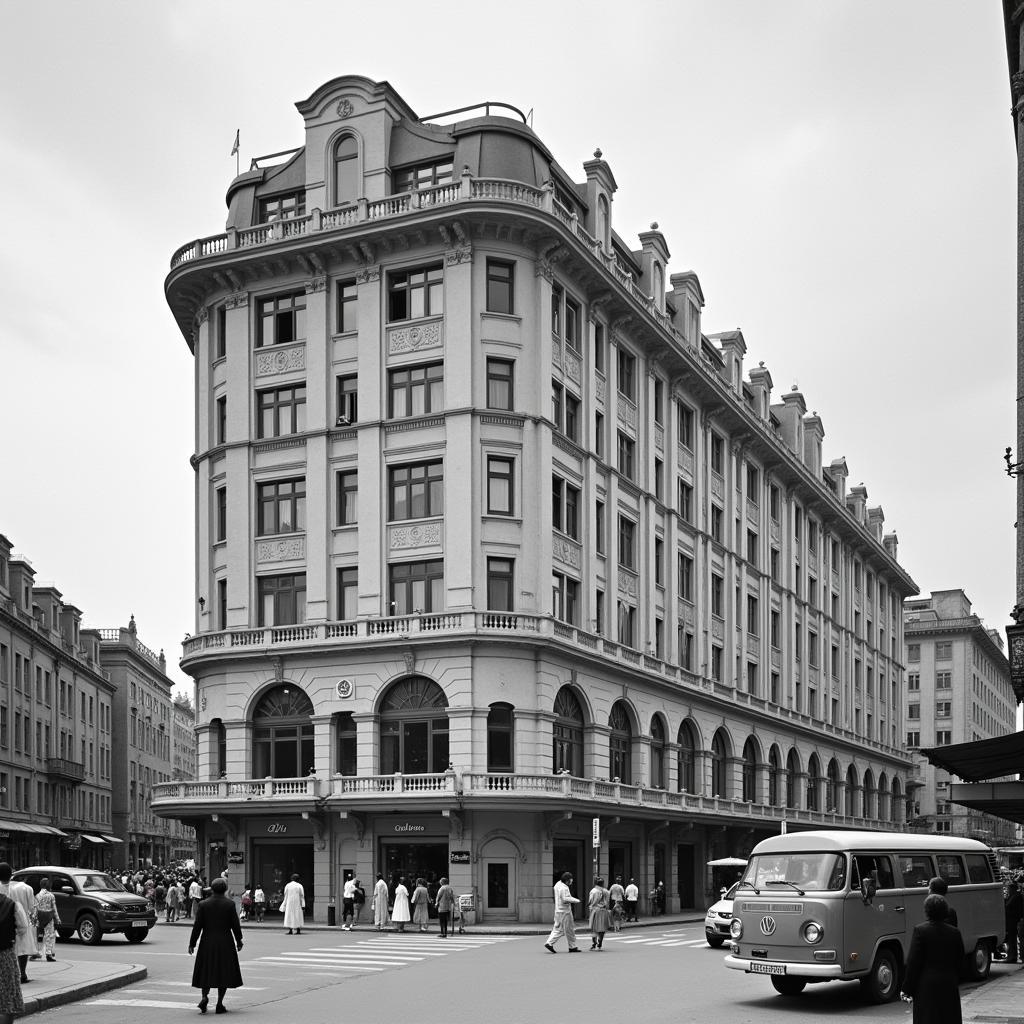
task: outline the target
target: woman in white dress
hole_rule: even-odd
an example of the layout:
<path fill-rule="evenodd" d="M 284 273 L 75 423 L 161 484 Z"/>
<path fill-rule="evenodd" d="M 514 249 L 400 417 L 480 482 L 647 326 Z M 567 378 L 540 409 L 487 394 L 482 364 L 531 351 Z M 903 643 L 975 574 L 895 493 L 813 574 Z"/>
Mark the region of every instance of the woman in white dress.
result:
<path fill-rule="evenodd" d="M 409 893 L 404 883 L 404 877 L 400 877 L 395 890 L 394 903 L 392 914 L 392 921 L 398 924 L 398 931 L 405 932 L 405 924 L 411 920 Z"/>
<path fill-rule="evenodd" d="M 295 933 L 301 935 L 301 928 L 304 922 L 303 911 L 305 907 L 304 888 L 300 883 L 298 874 L 293 874 L 290 881 L 284 888 L 281 909 L 284 915 L 284 926 L 289 934 Z"/>
<path fill-rule="evenodd" d="M 382 931 L 387 927 L 389 919 L 388 910 L 389 893 L 387 884 L 384 880 L 382 874 L 378 872 L 373 892 L 373 904 L 374 922 L 378 931 Z"/>

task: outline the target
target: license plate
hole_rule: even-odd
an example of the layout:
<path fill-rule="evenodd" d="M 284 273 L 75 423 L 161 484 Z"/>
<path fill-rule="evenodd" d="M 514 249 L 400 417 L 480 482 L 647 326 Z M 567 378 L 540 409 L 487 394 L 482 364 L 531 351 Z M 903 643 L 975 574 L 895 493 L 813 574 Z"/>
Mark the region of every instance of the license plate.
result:
<path fill-rule="evenodd" d="M 762 963 L 754 962 L 749 965 L 749 973 L 754 973 L 770 975 L 786 975 L 786 964 Z"/>
<path fill-rule="evenodd" d="M 148 922 L 145 920 L 134 920 L 130 923 L 133 928 L 148 927 Z"/>

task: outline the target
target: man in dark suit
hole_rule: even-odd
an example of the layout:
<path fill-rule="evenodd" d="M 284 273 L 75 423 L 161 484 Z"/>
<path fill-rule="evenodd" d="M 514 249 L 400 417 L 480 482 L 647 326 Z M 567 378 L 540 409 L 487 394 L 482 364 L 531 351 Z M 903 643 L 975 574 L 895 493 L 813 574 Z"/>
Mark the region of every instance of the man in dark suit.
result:
<path fill-rule="evenodd" d="M 218 997 L 215 1013 L 227 1013 L 223 1001 L 226 989 L 241 987 L 243 983 L 237 954 L 243 947 L 242 932 L 234 901 L 226 896 L 227 882 L 223 877 L 214 879 L 211 885 L 213 894 L 199 903 L 189 942 L 189 955 L 194 954 L 198 944 L 191 987 L 202 989 L 202 997 L 198 1005 L 200 1012 L 206 1014 L 210 988 L 218 988 Z"/>
<path fill-rule="evenodd" d="M 926 921 L 915 926 L 912 935 L 901 998 L 913 1002 L 913 1024 L 961 1024 L 962 1020 L 958 978 L 964 955 L 964 947 L 959 930 L 947 921 L 949 909 L 946 899 L 938 894 L 932 894 L 925 898 L 924 907 Z"/>

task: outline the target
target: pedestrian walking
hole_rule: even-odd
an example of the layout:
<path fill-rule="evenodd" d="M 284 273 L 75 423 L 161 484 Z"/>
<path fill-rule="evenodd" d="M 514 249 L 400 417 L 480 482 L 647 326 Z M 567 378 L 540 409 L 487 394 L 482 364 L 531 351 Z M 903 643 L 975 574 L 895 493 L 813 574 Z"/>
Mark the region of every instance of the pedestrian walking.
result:
<path fill-rule="evenodd" d="M 168 889 L 167 896 L 167 904 L 166 923 L 176 923 L 179 913 L 182 896 L 182 888 L 180 882 L 174 880 Z"/>
<path fill-rule="evenodd" d="M 580 951 L 576 943 L 575 929 L 573 915 L 573 906 L 581 901 L 571 895 L 570 886 L 574 878 L 570 872 L 564 872 L 553 887 L 554 901 L 554 921 L 552 930 L 544 947 L 551 953 L 556 953 L 555 944 L 563 935 L 567 940 L 570 953 Z"/>
<path fill-rule="evenodd" d="M 284 926 L 289 934 L 301 934 L 301 929 L 304 922 L 304 910 L 305 906 L 304 889 L 299 880 L 299 875 L 293 873 L 290 880 L 284 888 L 281 909 L 284 915 Z"/>
<path fill-rule="evenodd" d="M 252 887 L 250 884 L 242 893 L 240 903 L 241 907 L 240 920 L 247 921 L 251 915 L 253 906 Z"/>
<path fill-rule="evenodd" d="M 428 932 L 429 906 L 430 902 L 428 890 L 424 878 L 418 878 L 411 897 L 412 913 L 412 922 L 418 926 L 419 932 Z"/>
<path fill-rule="evenodd" d="M 28 983 L 27 964 L 31 956 L 39 959 L 35 929 L 35 895 L 31 886 L 20 881 L 12 880 L 13 867 L 7 862 L 0 862 L 0 894 L 7 896 L 20 905 L 30 927 L 23 933 L 19 931 L 16 938 L 15 952 L 20 971 L 20 983 Z"/>
<path fill-rule="evenodd" d="M 0 1024 L 12 1024 L 14 1016 L 24 1013 L 24 1004 L 21 988 L 23 973 L 16 950 L 18 941 L 31 936 L 31 927 L 28 917 L 21 903 L 4 894 L 0 894 Z"/>
<path fill-rule="evenodd" d="M 1003 882 L 1005 935 L 1004 939 L 1005 951 L 1005 963 L 1018 963 L 1018 927 L 1021 921 L 1024 910 L 1024 901 L 1014 879 L 1008 875 Z"/>
<path fill-rule="evenodd" d="M 629 878 L 629 884 L 625 887 L 624 894 L 625 908 L 626 914 L 625 918 L 626 922 L 634 921 L 638 922 L 637 910 L 638 906 L 639 890 L 633 878 Z"/>
<path fill-rule="evenodd" d="M 190 936 L 188 952 L 195 957 L 191 987 L 200 989 L 202 994 L 198 1006 L 201 1013 L 207 1013 L 209 991 L 217 988 L 216 1014 L 225 1013 L 224 998 L 227 989 L 242 987 L 243 983 L 238 958 L 243 945 L 242 932 L 235 902 L 226 895 L 228 884 L 226 879 L 219 877 L 211 885 L 212 895 L 200 902 Z"/>
<path fill-rule="evenodd" d="M 621 883 L 621 876 L 616 876 L 615 880 L 609 890 L 609 894 L 611 925 L 615 932 L 619 932 L 625 911 L 624 900 L 624 888 Z"/>
<path fill-rule="evenodd" d="M 930 894 L 924 901 L 926 921 L 914 927 L 908 955 L 901 998 L 913 1003 L 913 1024 L 961 1024 L 962 1018 L 959 988 L 959 972 L 964 956 L 963 942 L 959 930 L 947 922 L 948 904 L 944 897 L 937 894 Z"/>
<path fill-rule="evenodd" d="M 343 903 L 342 930 L 351 930 L 352 924 L 354 920 L 355 912 L 354 896 L 355 894 L 356 882 L 353 877 L 345 881 L 343 889 Z"/>
<path fill-rule="evenodd" d="M 405 924 L 411 920 L 409 892 L 404 883 L 405 879 L 401 875 L 395 889 L 392 921 L 398 924 L 398 932 L 405 932 Z"/>
<path fill-rule="evenodd" d="M 356 879 L 353 897 L 354 910 L 353 921 L 353 928 L 359 923 L 362 910 L 366 900 L 366 894 L 359 879 Z"/>
<path fill-rule="evenodd" d="M 449 927 L 457 900 L 455 893 L 447 878 L 442 876 L 435 898 L 435 903 L 438 914 L 440 929 L 440 937 L 447 938 L 449 933 Z"/>
<path fill-rule="evenodd" d="M 50 877 L 43 877 L 40 882 L 40 888 L 35 898 L 34 908 L 37 928 L 37 937 L 41 932 L 41 938 L 34 958 L 38 958 L 44 954 L 47 962 L 56 962 L 55 951 L 56 928 L 60 926 L 60 919 L 54 894 L 50 890 Z"/>
<path fill-rule="evenodd" d="M 202 887 L 198 878 L 193 877 L 188 889 L 188 903 L 186 909 L 186 918 L 191 918 L 197 911 L 199 903 L 202 897 Z"/>
<path fill-rule="evenodd" d="M 381 873 L 377 873 L 372 899 L 372 909 L 374 916 L 374 922 L 378 932 L 386 929 L 389 920 L 388 907 L 388 887 Z"/>
<path fill-rule="evenodd" d="M 591 950 L 598 950 L 602 948 L 604 936 L 608 929 L 610 922 L 610 913 L 609 909 L 610 895 L 609 890 L 604 887 L 604 878 L 598 877 L 595 881 L 588 898 L 589 921 L 592 940 Z"/>
<path fill-rule="evenodd" d="M 266 894 L 261 882 L 257 882 L 253 895 L 255 915 L 257 923 L 262 923 L 264 919 L 266 904 Z"/>

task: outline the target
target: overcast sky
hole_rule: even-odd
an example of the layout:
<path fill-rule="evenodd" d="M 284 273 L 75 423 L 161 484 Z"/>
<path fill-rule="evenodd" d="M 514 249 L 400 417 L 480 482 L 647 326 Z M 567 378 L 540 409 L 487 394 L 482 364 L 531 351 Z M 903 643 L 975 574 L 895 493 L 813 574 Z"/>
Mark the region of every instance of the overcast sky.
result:
<path fill-rule="evenodd" d="M 3 244 L 0 250 L 0 530 L 94 627 L 123 626 L 134 612 L 142 642 L 167 652 L 172 679 L 192 688 L 177 666 L 183 635 L 194 630 L 193 359 L 164 302 L 162 286 L 172 252 L 186 240 L 223 231 L 235 131 L 240 128 L 242 161 L 302 144 L 302 122 L 293 104 L 333 77 L 352 73 L 389 81 L 420 116 L 491 99 L 533 110 L 533 127 L 571 176 L 583 181 L 582 163 L 600 146 L 618 182 L 613 225 L 631 246 L 657 220 L 673 255 L 668 272 L 697 271 L 705 296 L 704 331 L 744 330 L 750 367 L 763 360 L 774 378 L 776 400 L 795 383 L 824 422 L 826 462 L 842 456 L 900 539 L 899 559 L 923 591 L 963 587 L 989 625 L 1003 629 L 1014 601 L 1014 488 L 1000 459 L 1015 437 L 1015 157 L 1005 45 L 999 0 L 704 0 L 556 3 L 271 3 L 9 0 L 1 13 L 0 119 Z"/>

